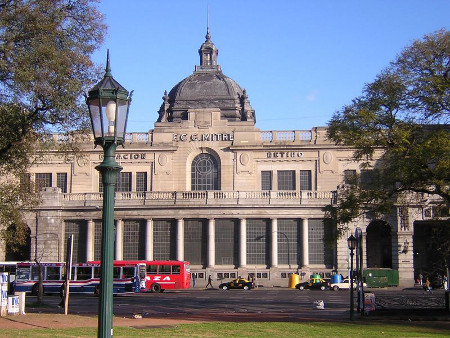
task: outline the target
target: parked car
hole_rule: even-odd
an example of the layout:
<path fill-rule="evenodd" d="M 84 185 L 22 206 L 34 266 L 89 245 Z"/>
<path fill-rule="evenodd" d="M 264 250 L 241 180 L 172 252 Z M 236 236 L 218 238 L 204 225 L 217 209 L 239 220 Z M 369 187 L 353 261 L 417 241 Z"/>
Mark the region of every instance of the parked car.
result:
<path fill-rule="evenodd" d="M 248 290 L 253 288 L 254 284 L 251 282 L 245 279 L 241 278 L 237 278 L 229 282 L 226 282 L 219 285 L 219 288 L 224 290 L 233 289 L 239 289 Z"/>
<path fill-rule="evenodd" d="M 308 280 L 308 281 L 300 283 L 296 285 L 296 288 L 300 290 L 308 289 L 315 290 L 325 290 L 329 289 L 330 285 L 330 283 L 321 278 L 312 278 Z"/>
<path fill-rule="evenodd" d="M 339 283 L 332 283 L 330 286 L 331 289 L 335 291 L 337 291 L 341 289 L 346 289 L 346 290 L 350 289 L 350 282 L 349 278 L 347 278 L 343 280 Z M 354 290 L 356 287 L 356 281 L 354 281 L 353 286 Z M 367 283 L 363 283 L 363 287 L 367 287 Z"/>

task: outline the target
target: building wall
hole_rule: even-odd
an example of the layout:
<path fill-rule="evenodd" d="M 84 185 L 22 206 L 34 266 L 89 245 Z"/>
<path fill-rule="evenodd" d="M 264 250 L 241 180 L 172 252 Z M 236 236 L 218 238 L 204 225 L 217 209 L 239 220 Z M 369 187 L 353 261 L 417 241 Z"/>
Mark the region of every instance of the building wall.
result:
<path fill-rule="evenodd" d="M 349 232 L 330 243 L 314 235 L 325 219 L 324 207 L 335 202 L 337 189 L 343 182 L 345 170 L 359 170 L 358 164 L 352 160 L 352 150 L 338 147 L 326 140 L 326 128 L 318 128 L 302 131 L 261 132 L 250 123 L 221 121 L 217 112 L 211 111 L 208 123 L 198 123 L 195 111 L 190 111 L 189 120 L 177 123 L 158 122 L 149 133 L 129 134 L 124 148 L 117 148 L 116 160 L 123 168 L 122 172 L 132 172 L 131 191 L 117 191 L 115 208 L 116 230 L 116 260 L 134 256 L 139 259 L 168 258 L 184 259 L 191 258 L 193 270 L 206 277 L 211 274 L 218 279 L 255 273 L 265 285 L 286 285 L 289 273 L 304 272 L 305 279 L 312 272 L 329 273 L 335 269 L 346 277 L 349 269 L 349 258 L 346 238 L 358 227 L 362 228 L 364 241 L 366 228 L 372 220 L 364 217 L 349 225 Z M 52 187 L 44 188 L 42 204 L 36 211 L 30 214 L 28 223 L 32 234 L 32 258 L 55 261 L 65 259 L 65 243 L 71 229 L 79 225 L 77 256 L 83 260 L 98 259 L 102 196 L 99 192 L 99 172 L 94 168 L 102 162 L 102 152 L 86 143 L 85 156 L 71 162 L 64 162 L 55 154 L 49 153 L 46 161 L 32 167 L 31 174 L 52 172 Z M 395 215 L 386 220 L 392 231 L 392 266 L 400 272 L 400 281 L 404 286 L 414 282 L 412 250 L 404 250 L 404 243 L 412 244 L 412 221 L 422 218 L 419 208 L 408 212 L 408 217 Z M 209 154 L 217 160 L 219 171 L 219 191 L 192 191 L 191 186 L 191 163 L 198 154 Z M 295 187 L 291 190 L 278 190 L 277 171 L 295 172 Z M 311 190 L 300 190 L 300 170 L 309 170 L 311 174 Z M 141 192 L 136 191 L 136 172 L 147 172 L 147 188 Z M 263 171 L 272 171 L 272 190 L 262 190 L 261 177 Z M 62 193 L 57 187 L 56 173 L 67 173 L 67 193 Z M 317 245 L 323 245 L 325 251 L 317 257 Z M 227 246 L 223 242 L 228 235 L 229 259 L 226 259 Z M 220 227 L 227 227 L 227 232 Z"/>

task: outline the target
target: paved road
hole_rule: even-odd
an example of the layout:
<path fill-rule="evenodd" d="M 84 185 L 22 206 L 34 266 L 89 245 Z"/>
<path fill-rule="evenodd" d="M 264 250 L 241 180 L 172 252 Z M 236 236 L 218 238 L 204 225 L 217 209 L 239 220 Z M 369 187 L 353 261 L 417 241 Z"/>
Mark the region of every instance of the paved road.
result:
<path fill-rule="evenodd" d="M 125 294 L 114 297 L 114 315 L 124 317 L 132 317 L 135 313 L 145 317 L 164 318 L 162 317 L 196 318 L 204 320 L 235 320 L 239 318 L 246 320 L 287 320 L 291 321 L 312 319 L 317 320 L 347 320 L 349 316 L 349 291 L 316 291 L 308 290 L 300 291 L 295 289 L 279 288 L 262 288 L 248 291 L 241 290 L 194 289 L 179 291 L 168 291 L 156 294 Z M 99 297 L 91 295 L 87 296 L 73 295 L 70 299 L 69 313 L 76 314 L 97 314 Z M 58 296 L 45 296 L 44 300 L 48 307 L 42 308 L 33 307 L 37 297 L 28 296 L 27 301 L 27 312 L 48 312 L 61 313 L 57 306 L 60 300 Z M 427 297 L 432 297 L 419 290 L 390 290 L 376 289 L 374 293 L 387 299 L 396 299 L 401 295 Z M 323 300 L 326 306 L 323 310 L 314 308 L 313 303 L 317 300 Z M 443 298 L 443 291 L 433 292 L 433 297 Z"/>
<path fill-rule="evenodd" d="M 215 289 L 199 289 L 167 292 L 156 294 L 133 294 L 121 295 L 114 297 L 114 314 L 118 316 L 129 317 L 136 313 L 148 317 L 176 316 L 185 317 L 208 317 L 212 319 L 219 317 L 223 318 L 227 316 L 249 318 L 292 318 L 298 316 L 302 317 L 338 319 L 344 317 L 348 317 L 349 291 L 343 291 L 336 292 L 330 291 L 301 291 L 286 288 L 266 289 L 255 290 L 230 290 L 226 291 Z M 69 312 L 79 314 L 97 314 L 98 297 L 75 295 L 70 298 Z M 56 307 L 60 300 L 58 296 L 45 296 L 44 300 L 49 308 L 40 308 L 32 307 L 37 298 L 29 296 L 27 300 L 27 312 L 35 312 L 62 311 Z M 325 304 L 325 310 L 315 309 L 312 303 L 317 300 L 323 300 Z"/>

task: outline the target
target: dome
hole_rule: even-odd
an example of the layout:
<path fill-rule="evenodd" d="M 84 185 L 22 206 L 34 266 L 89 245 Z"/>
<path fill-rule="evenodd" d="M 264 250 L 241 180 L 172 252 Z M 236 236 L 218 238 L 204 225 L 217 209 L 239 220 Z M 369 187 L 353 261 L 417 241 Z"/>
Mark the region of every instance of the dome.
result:
<path fill-rule="evenodd" d="M 200 66 L 196 66 L 193 74 L 182 80 L 170 90 L 169 94 L 165 93 L 163 99 L 164 101 L 159 111 L 159 117 L 158 122 L 177 122 L 181 120 L 187 120 L 189 110 L 214 108 L 220 110 L 221 118 L 230 121 L 254 121 L 254 112 L 250 105 L 245 89 L 243 89 L 233 80 L 223 74 L 221 68 L 217 63 L 218 50 L 210 39 L 209 30 L 208 30 L 205 41 L 199 49 L 200 59 Z"/>

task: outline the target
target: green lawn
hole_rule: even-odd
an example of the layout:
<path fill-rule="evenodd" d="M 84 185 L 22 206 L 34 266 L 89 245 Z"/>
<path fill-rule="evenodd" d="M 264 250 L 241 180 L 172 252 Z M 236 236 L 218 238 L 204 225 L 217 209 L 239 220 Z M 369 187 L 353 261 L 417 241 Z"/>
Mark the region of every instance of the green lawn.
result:
<path fill-rule="evenodd" d="M 235 337 L 323 337 L 424 337 L 440 337 L 444 335 L 449 336 L 449 331 L 443 327 L 439 328 L 438 323 L 422 323 L 407 322 L 400 324 L 386 324 L 374 321 L 363 323 L 332 323 L 328 322 L 294 323 L 267 322 L 223 323 L 209 323 L 185 324 L 164 328 L 142 328 L 114 327 L 114 337 L 138 337 L 142 336 L 165 337 L 179 337 L 183 336 L 196 337 L 222 337 L 226 336 Z M 0 331 L 0 337 L 71 337 L 96 336 L 97 328 L 71 328 L 73 329 L 55 330 L 41 329 Z"/>

